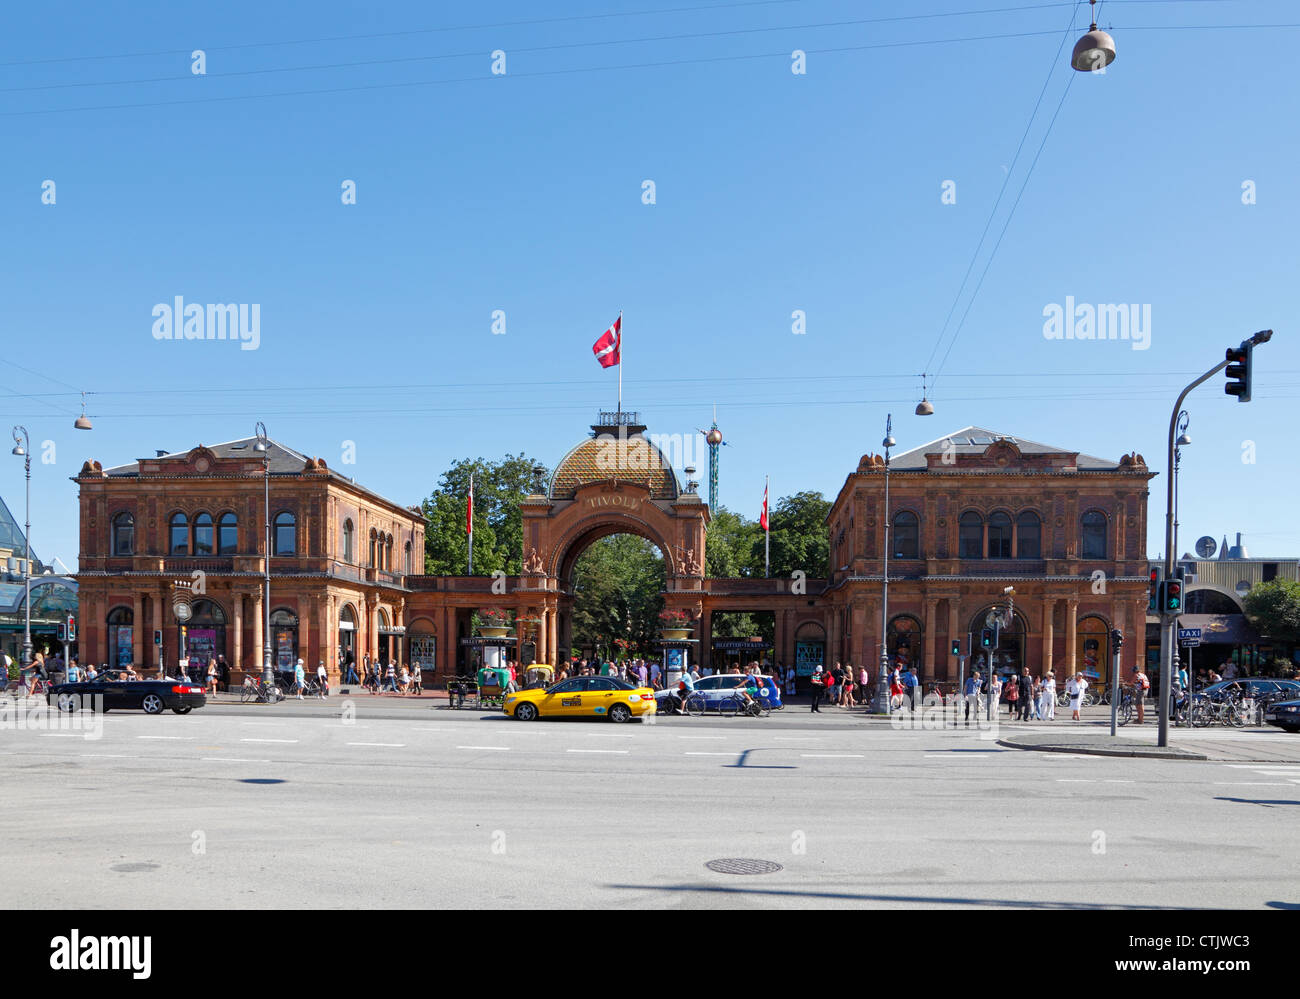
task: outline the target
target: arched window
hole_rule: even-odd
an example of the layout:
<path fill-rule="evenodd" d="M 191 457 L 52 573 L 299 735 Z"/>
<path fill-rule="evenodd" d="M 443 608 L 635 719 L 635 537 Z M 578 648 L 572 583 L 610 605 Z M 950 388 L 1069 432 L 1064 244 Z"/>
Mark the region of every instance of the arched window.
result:
<path fill-rule="evenodd" d="M 1106 549 L 1106 517 L 1098 511 L 1088 511 L 1081 519 L 1081 557 L 1085 559 L 1103 559 L 1107 558 Z"/>
<path fill-rule="evenodd" d="M 918 520 L 917 515 L 909 511 L 902 511 L 895 515 L 893 525 L 893 551 L 890 557 L 904 559 L 915 559 L 919 557 Z"/>
<path fill-rule="evenodd" d="M 213 554 L 214 544 L 214 533 L 213 518 L 207 512 L 201 512 L 194 518 L 193 531 L 193 555 L 198 556 L 209 556 Z"/>
<path fill-rule="evenodd" d="M 378 549 L 377 532 L 372 528 L 369 538 L 369 567 L 374 568 L 378 568 Z"/>
<path fill-rule="evenodd" d="M 391 572 L 393 569 L 393 539 L 392 535 L 387 535 L 385 545 L 385 559 L 384 570 Z"/>
<path fill-rule="evenodd" d="M 921 654 L 923 650 L 923 632 L 919 620 L 909 615 L 901 615 L 892 619 L 887 634 L 891 663 L 905 672 L 914 665 L 920 667 Z"/>
<path fill-rule="evenodd" d="M 117 607 L 110 611 L 106 619 L 108 638 L 108 654 L 113 666 L 124 667 L 134 663 L 133 634 L 133 609 L 125 607 Z"/>
<path fill-rule="evenodd" d="M 410 541 L 406 541 L 404 549 L 404 573 L 411 576 L 412 570 L 412 546 Z"/>
<path fill-rule="evenodd" d="M 344 562 L 351 563 L 354 561 L 354 526 L 351 519 L 347 519 L 343 526 L 343 533 L 342 556 Z"/>
<path fill-rule="evenodd" d="M 189 555 L 189 527 L 187 518 L 183 513 L 177 512 L 170 517 L 169 538 L 169 553 L 173 555 Z"/>
<path fill-rule="evenodd" d="M 959 520 L 959 558 L 968 559 L 979 559 L 983 557 L 983 524 L 982 519 L 978 513 L 971 511 L 962 514 Z"/>
<path fill-rule="evenodd" d="M 990 515 L 988 523 L 988 558 L 1010 558 L 1012 554 L 1012 523 L 1009 515 L 999 511 Z"/>
<path fill-rule="evenodd" d="M 287 671 L 294 668 L 299 652 L 299 621 L 297 615 L 288 609 L 281 608 L 272 612 L 270 620 L 274 661 L 278 670 Z"/>
<path fill-rule="evenodd" d="M 113 516 L 112 525 L 111 551 L 114 556 L 129 556 L 134 554 L 134 519 L 130 513 L 123 512 Z"/>
<path fill-rule="evenodd" d="M 219 519 L 218 538 L 218 555 L 235 554 L 238 550 L 238 523 L 237 516 L 230 511 L 221 515 Z"/>
<path fill-rule="evenodd" d="M 1077 667 L 1091 685 L 1106 685 L 1109 680 L 1109 667 L 1111 659 L 1109 627 L 1105 621 L 1096 617 L 1084 617 L 1078 621 L 1076 629 L 1076 661 Z"/>
<path fill-rule="evenodd" d="M 279 556 L 296 555 L 296 518 L 292 512 L 285 511 L 277 514 L 274 520 L 274 555 Z"/>
<path fill-rule="evenodd" d="M 1041 559 L 1041 523 L 1037 515 L 1031 511 L 1025 511 L 1018 515 L 1016 523 L 1017 535 L 1017 558 L 1024 559 Z"/>

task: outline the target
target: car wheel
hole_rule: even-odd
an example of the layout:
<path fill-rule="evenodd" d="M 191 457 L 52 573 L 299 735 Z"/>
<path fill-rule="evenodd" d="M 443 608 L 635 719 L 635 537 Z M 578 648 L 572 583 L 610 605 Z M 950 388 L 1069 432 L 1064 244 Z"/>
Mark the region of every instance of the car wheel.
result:
<path fill-rule="evenodd" d="M 146 694 L 142 700 L 142 708 L 146 714 L 155 715 L 162 713 L 165 709 L 165 705 L 162 698 L 156 694 Z"/>
<path fill-rule="evenodd" d="M 611 722 L 618 723 L 623 723 L 628 721 L 632 716 L 632 712 L 628 706 L 623 704 L 615 704 L 609 709 L 608 716 Z"/>
<path fill-rule="evenodd" d="M 537 707 L 530 702 L 523 702 L 516 706 L 514 714 L 515 719 L 526 722 L 536 720 L 539 713 Z"/>
<path fill-rule="evenodd" d="M 176 714 L 181 715 L 187 714 L 192 710 L 192 706 L 184 706 L 178 707 L 172 709 Z"/>
<path fill-rule="evenodd" d="M 79 696 L 72 693 L 59 693 L 57 697 L 56 703 L 59 710 L 65 712 L 72 712 L 77 710 L 79 706 Z"/>

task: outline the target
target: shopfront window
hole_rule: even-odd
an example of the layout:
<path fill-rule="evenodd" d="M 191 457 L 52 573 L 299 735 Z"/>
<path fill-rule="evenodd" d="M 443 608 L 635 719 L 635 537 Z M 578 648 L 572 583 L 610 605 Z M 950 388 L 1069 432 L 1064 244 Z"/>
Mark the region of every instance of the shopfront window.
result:
<path fill-rule="evenodd" d="M 185 649 L 190 660 L 200 668 L 206 667 L 207 661 L 226 655 L 226 616 L 222 608 L 210 600 L 201 599 L 193 601 L 192 608 L 193 614 L 186 628 Z"/>
<path fill-rule="evenodd" d="M 282 608 L 271 612 L 271 623 L 272 645 L 277 670 L 294 670 L 299 655 L 298 648 L 298 633 L 299 623 L 297 615 L 290 610 Z"/>
<path fill-rule="evenodd" d="M 915 617 L 903 615 L 891 619 L 888 635 L 888 645 L 891 663 L 904 672 L 915 665 L 920 671 L 923 635 L 920 623 Z"/>
<path fill-rule="evenodd" d="M 108 653 L 113 666 L 123 667 L 134 663 L 133 632 L 133 609 L 118 607 L 111 610 L 106 619 L 108 638 Z"/>
<path fill-rule="evenodd" d="M 1085 617 L 1079 621 L 1076 636 L 1076 670 L 1081 673 L 1090 685 L 1108 685 L 1110 676 L 1109 629 L 1105 621 L 1095 617 Z"/>

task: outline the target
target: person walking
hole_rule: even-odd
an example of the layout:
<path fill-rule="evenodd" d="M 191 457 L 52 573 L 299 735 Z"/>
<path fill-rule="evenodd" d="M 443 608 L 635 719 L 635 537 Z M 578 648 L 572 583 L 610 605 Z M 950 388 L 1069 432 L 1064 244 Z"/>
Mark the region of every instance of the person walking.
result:
<path fill-rule="evenodd" d="M 1002 678 L 995 672 L 991 672 L 988 687 L 988 692 L 986 698 L 987 718 L 991 721 L 999 709 L 1003 685 Z"/>
<path fill-rule="evenodd" d="M 920 698 L 922 689 L 916 667 L 913 665 L 904 676 L 903 681 L 909 704 L 910 710 L 915 711 L 920 707 Z"/>
<path fill-rule="evenodd" d="M 1034 682 L 1030 675 L 1028 667 L 1023 667 L 1018 682 L 1019 720 L 1026 722 L 1032 720 L 1035 705 L 1034 692 Z"/>
<path fill-rule="evenodd" d="M 810 679 L 812 699 L 811 706 L 811 712 L 820 713 L 820 705 L 825 689 L 825 679 L 820 665 L 817 665 Z"/>
<path fill-rule="evenodd" d="M 1070 700 L 1070 707 L 1072 714 L 1072 720 L 1079 721 L 1082 696 L 1082 692 L 1078 674 L 1073 674 L 1068 680 L 1066 684 L 1066 691 Z"/>
<path fill-rule="evenodd" d="M 354 684 L 359 682 L 355 667 L 354 660 L 349 656 L 346 661 L 346 674 L 344 682 L 350 684 Z"/>
<path fill-rule="evenodd" d="M 1009 709 L 1008 716 L 1009 720 L 1015 718 L 1018 706 L 1019 696 L 1019 687 L 1018 678 L 1013 674 L 1006 679 L 1003 685 L 1003 698 Z"/>
<path fill-rule="evenodd" d="M 300 657 L 296 663 L 294 677 L 294 685 L 297 692 L 297 699 L 304 700 L 302 692 L 305 684 L 305 679 L 304 662 Z"/>
<path fill-rule="evenodd" d="M 387 662 L 385 673 L 385 689 L 395 693 L 399 693 L 397 686 L 397 674 L 394 661 Z"/>
<path fill-rule="evenodd" d="M 1150 688 L 1150 681 L 1140 665 L 1135 665 L 1133 673 L 1133 682 L 1134 690 L 1133 695 L 1137 711 L 1137 724 L 1143 724 L 1145 720 L 1144 713 L 1145 700 Z"/>
<path fill-rule="evenodd" d="M 323 660 L 319 662 L 317 670 L 317 678 L 319 689 L 319 695 L 320 699 L 325 699 L 329 693 L 329 683 L 327 670 Z"/>
<path fill-rule="evenodd" d="M 218 667 L 216 659 L 210 659 L 208 664 L 207 673 L 207 683 L 208 693 L 215 695 L 217 692 L 218 676 Z"/>
<path fill-rule="evenodd" d="M 860 705 L 868 703 L 869 687 L 870 678 L 868 668 L 865 665 L 860 668 L 858 680 L 858 702 Z"/>
<path fill-rule="evenodd" d="M 963 696 L 965 702 L 964 723 L 968 726 L 971 713 L 973 708 L 978 724 L 979 702 L 979 696 L 982 685 L 981 673 L 976 669 L 965 681 Z"/>
<path fill-rule="evenodd" d="M 1050 721 L 1054 720 L 1056 701 L 1056 685 L 1053 670 L 1048 670 L 1042 680 L 1040 696 L 1040 716 L 1043 720 Z"/>

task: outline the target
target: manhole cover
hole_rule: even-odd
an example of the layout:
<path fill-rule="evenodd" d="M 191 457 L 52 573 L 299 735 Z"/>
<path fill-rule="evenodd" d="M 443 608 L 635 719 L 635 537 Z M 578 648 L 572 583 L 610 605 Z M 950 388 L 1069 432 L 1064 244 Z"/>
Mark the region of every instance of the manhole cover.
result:
<path fill-rule="evenodd" d="M 152 863 L 122 863 L 111 866 L 111 870 L 118 872 L 131 873 L 152 871 L 159 869 L 160 865 Z"/>
<path fill-rule="evenodd" d="M 740 875 L 751 875 L 775 873 L 783 869 L 782 865 L 774 862 L 756 859 L 738 858 L 726 858 L 707 862 L 704 866 L 717 873 Z"/>

